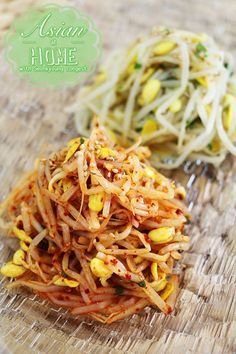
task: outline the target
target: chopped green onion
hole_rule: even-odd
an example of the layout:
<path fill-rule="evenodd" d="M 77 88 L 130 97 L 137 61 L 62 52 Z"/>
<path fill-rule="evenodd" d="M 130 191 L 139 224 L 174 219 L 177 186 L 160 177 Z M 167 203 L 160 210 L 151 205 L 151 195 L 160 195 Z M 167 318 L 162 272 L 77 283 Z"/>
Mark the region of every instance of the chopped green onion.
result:
<path fill-rule="evenodd" d="M 136 128 L 135 129 L 136 132 L 141 132 L 142 131 L 142 127 L 138 127 Z"/>
<path fill-rule="evenodd" d="M 207 49 L 202 43 L 198 43 L 195 50 L 195 55 L 199 58 L 205 58 L 207 55 Z"/>
<path fill-rule="evenodd" d="M 209 143 L 207 146 L 208 149 L 211 150 L 212 150 L 213 146 L 212 147 L 212 143 Z"/>
<path fill-rule="evenodd" d="M 190 119 L 186 121 L 186 128 L 189 129 L 193 129 L 195 125 L 196 121 L 195 123 L 195 120 L 190 120 Z"/>
<path fill-rule="evenodd" d="M 186 223 L 189 224 L 191 220 L 190 216 L 186 215 L 185 217 L 186 219 Z"/>
<path fill-rule="evenodd" d="M 115 289 L 116 295 L 123 295 L 124 291 L 124 288 L 120 286 L 116 286 Z"/>
<path fill-rule="evenodd" d="M 85 140 L 82 136 L 80 139 L 80 144 L 82 145 L 85 141 Z"/>
<path fill-rule="evenodd" d="M 231 78 L 234 73 L 231 66 L 230 66 L 228 62 L 226 62 L 225 61 L 224 66 L 230 73 L 230 76 Z"/>
<path fill-rule="evenodd" d="M 146 287 L 146 285 L 145 281 L 142 281 L 137 284 L 141 287 Z"/>
<path fill-rule="evenodd" d="M 196 80 L 191 81 L 193 82 L 194 88 L 198 88 L 196 87 L 200 86 L 200 83 Z"/>
<path fill-rule="evenodd" d="M 142 68 L 142 64 L 137 62 L 136 62 L 134 66 L 135 70 L 136 68 L 137 70 Z"/>

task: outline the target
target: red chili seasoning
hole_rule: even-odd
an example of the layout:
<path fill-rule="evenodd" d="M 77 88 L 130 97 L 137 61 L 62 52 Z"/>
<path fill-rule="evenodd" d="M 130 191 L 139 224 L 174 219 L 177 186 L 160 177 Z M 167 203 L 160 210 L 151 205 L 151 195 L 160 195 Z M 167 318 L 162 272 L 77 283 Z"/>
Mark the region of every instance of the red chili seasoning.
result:
<path fill-rule="evenodd" d="M 90 290 L 89 292 L 89 289 L 86 289 L 84 290 L 86 294 L 89 294 Z"/>
<path fill-rule="evenodd" d="M 147 234 L 144 234 L 144 239 L 145 237 L 146 242 L 151 243 L 151 239 L 149 238 Z"/>
<path fill-rule="evenodd" d="M 177 209 L 176 212 L 177 215 L 182 215 L 183 213 L 184 212 L 180 209 Z"/>
<path fill-rule="evenodd" d="M 125 277 L 127 280 L 131 280 L 131 275 L 127 273 L 126 272 Z"/>
<path fill-rule="evenodd" d="M 112 259 L 111 262 L 114 266 L 115 265 L 119 262 L 115 259 Z"/>

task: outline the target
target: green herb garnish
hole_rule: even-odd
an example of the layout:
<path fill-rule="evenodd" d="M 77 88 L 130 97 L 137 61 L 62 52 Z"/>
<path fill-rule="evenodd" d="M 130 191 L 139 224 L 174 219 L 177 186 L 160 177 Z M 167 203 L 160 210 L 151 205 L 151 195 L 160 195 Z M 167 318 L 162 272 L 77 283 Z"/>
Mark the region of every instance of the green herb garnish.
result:
<path fill-rule="evenodd" d="M 142 131 L 142 127 L 138 127 L 136 128 L 135 129 L 136 132 L 141 132 Z"/>
<path fill-rule="evenodd" d="M 230 72 L 230 76 L 234 75 L 233 74 L 232 66 L 231 68 L 228 62 L 226 62 L 223 64 L 226 69 Z"/>
<path fill-rule="evenodd" d="M 146 288 L 146 284 L 145 281 L 142 281 L 138 283 L 139 286 L 144 288 L 145 286 Z"/>
<path fill-rule="evenodd" d="M 123 295 L 124 291 L 124 288 L 120 286 L 116 286 L 115 289 L 116 295 L 120 295 L 118 296 Z"/>
<path fill-rule="evenodd" d="M 189 129 L 193 129 L 195 125 L 196 121 L 195 123 L 195 120 L 190 120 L 190 119 L 186 121 L 186 128 Z"/>
<path fill-rule="evenodd" d="M 212 150 L 213 146 L 212 147 L 212 143 L 209 143 L 207 146 L 208 149 L 211 150 Z"/>
<path fill-rule="evenodd" d="M 142 68 L 142 64 L 137 62 L 134 64 L 134 68 L 137 70 L 141 69 Z"/>
<path fill-rule="evenodd" d="M 186 215 L 185 217 L 186 219 L 186 223 L 189 224 L 191 220 L 190 216 Z"/>
<path fill-rule="evenodd" d="M 200 86 L 200 83 L 196 80 L 191 81 L 193 82 L 194 88 L 198 88 L 196 87 Z"/>
<path fill-rule="evenodd" d="M 80 139 L 80 144 L 82 145 L 85 141 L 85 140 L 82 136 Z"/>
<path fill-rule="evenodd" d="M 195 54 L 198 58 L 202 58 L 201 59 L 206 57 L 207 55 L 207 49 L 202 43 L 198 43 L 195 50 Z"/>

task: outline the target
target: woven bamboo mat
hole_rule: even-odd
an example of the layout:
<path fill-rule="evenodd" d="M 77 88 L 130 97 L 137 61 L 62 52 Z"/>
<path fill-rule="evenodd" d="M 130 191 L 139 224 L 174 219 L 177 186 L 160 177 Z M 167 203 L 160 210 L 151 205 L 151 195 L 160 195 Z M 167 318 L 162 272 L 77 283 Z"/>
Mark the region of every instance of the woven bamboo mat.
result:
<path fill-rule="evenodd" d="M 22 354 L 35 353 L 105 353 L 117 354 L 126 353 L 200 353 L 236 353 L 236 313 L 235 281 L 236 277 L 236 160 L 230 156 L 219 169 L 215 170 L 202 164 L 186 164 L 184 169 L 172 172 L 172 177 L 184 183 L 188 190 L 188 199 L 193 215 L 193 223 L 188 227 L 191 238 L 191 249 L 184 254 L 181 287 L 175 312 L 168 317 L 149 309 L 124 321 L 107 327 L 86 319 L 74 320 L 65 311 L 49 307 L 47 303 L 30 294 L 9 294 L 4 288 L 5 281 L 1 281 L 0 298 L 0 354 L 17 353 Z M 0 163 L 1 199 L 22 174 L 33 166 L 35 158 L 60 145 L 76 134 L 72 119 L 63 109 L 72 102 L 77 89 L 54 91 L 33 88 L 13 75 L 2 55 L 0 61 L 0 80 L 1 84 L 0 97 Z M 153 25 L 164 25 L 208 33 L 214 36 L 222 46 L 236 54 L 236 27 L 234 17 L 236 10 L 236 0 L 207 0 L 118 0 L 114 1 L 102 0 L 70 1 L 92 17 L 103 34 L 104 44 L 103 58 L 111 50 L 125 45 L 138 35 L 148 31 Z M 25 10 L 33 1 L 28 0 L 0 1 L 0 41 L 5 30 L 14 17 Z M 1 236 L 0 251 L 0 261 L 4 262 L 11 254 L 11 248 Z"/>

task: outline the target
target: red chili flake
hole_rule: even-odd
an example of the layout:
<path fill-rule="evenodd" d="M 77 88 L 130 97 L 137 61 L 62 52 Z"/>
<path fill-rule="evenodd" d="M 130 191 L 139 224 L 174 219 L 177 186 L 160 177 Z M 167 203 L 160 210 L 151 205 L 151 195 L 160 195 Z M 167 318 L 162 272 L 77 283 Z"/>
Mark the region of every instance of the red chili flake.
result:
<path fill-rule="evenodd" d="M 115 265 L 119 262 L 115 259 L 112 259 L 111 262 L 114 266 Z"/>
<path fill-rule="evenodd" d="M 84 290 L 86 294 L 89 294 L 90 290 L 89 292 L 89 289 L 86 289 Z"/>
<path fill-rule="evenodd" d="M 182 215 L 183 213 L 184 212 L 180 209 L 177 209 L 176 212 L 177 215 Z"/>
<path fill-rule="evenodd" d="M 131 280 L 131 275 L 127 273 L 126 272 L 125 277 L 127 280 Z"/>
<path fill-rule="evenodd" d="M 108 261 L 104 261 L 104 264 L 107 265 L 110 263 Z"/>
<path fill-rule="evenodd" d="M 118 272 L 121 272 L 120 268 L 119 270 L 118 268 Z"/>
<path fill-rule="evenodd" d="M 167 311 L 167 315 L 171 313 L 173 310 L 171 306 L 169 306 Z"/>
<path fill-rule="evenodd" d="M 151 239 L 149 238 L 147 234 L 144 234 L 144 239 L 145 237 L 146 242 L 151 243 Z"/>

